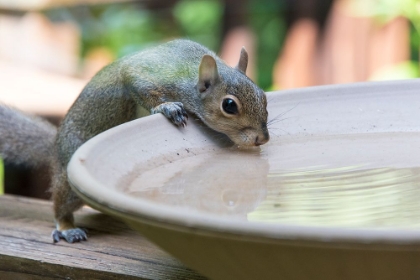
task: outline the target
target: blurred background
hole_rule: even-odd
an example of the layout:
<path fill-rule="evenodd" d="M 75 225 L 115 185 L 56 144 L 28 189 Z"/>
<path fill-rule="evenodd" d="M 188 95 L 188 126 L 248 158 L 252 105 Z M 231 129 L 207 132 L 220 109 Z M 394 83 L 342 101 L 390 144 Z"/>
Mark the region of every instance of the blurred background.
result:
<path fill-rule="evenodd" d="M 105 65 L 125 55 L 175 38 L 184 37 L 198 42 L 217 52 L 230 65 L 235 65 L 239 57 L 240 47 L 245 46 L 251 56 L 247 74 L 266 91 L 278 90 L 319 85 L 381 80 L 417 78 L 420 74 L 419 68 L 420 26 L 420 0 L 200 0 L 140 0 L 136 1 L 120 0 L 0 0 L 0 102 L 46 117 L 53 122 L 58 123 L 88 80 Z M 6 192 L 38 197 L 48 197 L 48 176 L 40 176 L 41 171 L 26 171 L 24 175 L 13 167 L 8 168 L 6 178 Z"/>

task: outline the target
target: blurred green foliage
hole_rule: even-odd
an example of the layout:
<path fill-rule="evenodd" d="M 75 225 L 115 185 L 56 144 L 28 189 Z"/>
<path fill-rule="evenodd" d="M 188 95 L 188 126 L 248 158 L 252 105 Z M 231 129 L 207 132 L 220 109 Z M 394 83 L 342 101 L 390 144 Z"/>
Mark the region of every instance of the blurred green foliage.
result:
<path fill-rule="evenodd" d="M 272 73 L 274 64 L 278 56 L 284 42 L 286 35 L 286 26 L 284 14 L 286 11 L 285 1 L 259 0 L 250 0 L 248 6 L 248 11 L 252 11 L 252 15 L 249 19 L 249 24 L 254 30 L 257 37 L 258 46 L 257 53 L 257 84 L 265 90 L 269 89 L 272 85 Z"/>
<path fill-rule="evenodd" d="M 411 60 L 382 70 L 372 78 L 381 80 L 390 79 L 405 79 L 416 78 L 420 76 L 419 58 L 420 42 L 420 0 L 373 0 L 369 1 L 363 0 L 355 0 L 350 2 L 353 13 L 359 16 L 375 18 L 379 24 L 385 24 L 397 17 L 401 16 L 409 20 L 411 25 L 410 32 L 410 48 Z"/>
<path fill-rule="evenodd" d="M 85 53 L 92 48 L 100 46 L 108 49 L 117 57 L 130 53 L 143 47 L 149 43 L 160 40 L 164 36 L 157 19 L 151 13 L 144 10 L 135 9 L 118 6 L 111 6 L 98 15 L 99 17 L 83 21 L 82 28 L 83 50 Z"/>
<path fill-rule="evenodd" d="M 419 61 L 420 40 L 420 34 L 412 24 L 411 23 L 410 34 L 410 51 L 411 55 L 410 56 L 413 61 Z"/>
<path fill-rule="evenodd" d="M 45 12 L 53 20 L 66 20 L 70 19 L 80 25 L 82 33 L 81 56 L 84 57 L 91 50 L 98 47 L 107 48 L 117 58 L 168 39 L 178 37 L 186 37 L 201 43 L 212 49 L 218 49 L 221 39 L 221 27 L 223 8 L 221 1 L 213 0 L 196 1 L 192 0 L 181 0 L 176 3 L 173 9 L 150 10 L 145 8 L 139 3 L 124 3 L 65 9 L 58 9 Z"/>
<path fill-rule="evenodd" d="M 419 77 L 420 73 L 420 70 L 417 62 L 411 61 L 406 61 L 395 65 L 391 65 L 387 67 L 381 69 L 374 74 L 371 78 L 371 80 L 376 80 L 374 81 L 383 80 L 390 80 L 407 79 L 411 79 Z"/>
<path fill-rule="evenodd" d="M 220 47 L 222 36 L 224 5 L 222 0 L 179 0 L 172 9 L 162 9 L 150 10 L 145 8 L 139 3 L 124 3 L 50 10 L 45 13 L 54 21 L 71 20 L 80 25 L 82 33 L 81 57 L 85 57 L 91 50 L 100 47 L 108 50 L 117 58 L 172 38 L 184 37 L 196 41 L 217 52 Z M 249 18 L 249 24 L 256 32 L 259 47 L 257 51 L 257 81 L 265 90 L 272 85 L 272 67 L 280 49 L 285 35 L 286 29 L 282 14 L 285 10 L 283 1 L 261 0 L 251 0 L 246 2 L 252 14 Z"/>
<path fill-rule="evenodd" d="M 183 37 L 187 37 L 192 40 L 196 41 L 214 50 L 218 49 L 221 41 L 221 33 L 222 25 L 221 27 L 223 12 L 223 6 L 220 1 L 206 0 L 203 1 L 187 0 L 179 1 L 172 12 L 180 29 Z"/>
<path fill-rule="evenodd" d="M 169 27 L 174 25 L 171 19 L 162 14 L 154 13 L 141 7 L 137 4 L 115 4 L 105 6 L 95 7 L 91 7 L 87 16 L 80 16 L 75 10 L 74 14 L 78 17 L 75 21 L 80 24 L 82 32 L 82 56 L 85 56 L 91 50 L 98 47 L 102 47 L 108 49 L 117 58 L 144 48 L 151 44 L 156 43 L 168 37 L 178 36 L 177 30 Z"/>
<path fill-rule="evenodd" d="M 184 37 L 198 42 L 217 52 L 222 41 L 224 8 L 224 2 L 220 0 L 179 0 L 173 6 L 160 9 L 146 9 L 141 2 L 88 6 L 54 10 L 46 12 L 52 20 L 72 20 L 80 25 L 82 33 L 81 52 L 82 57 L 86 56 L 91 50 L 99 47 L 106 48 L 117 58 L 152 45 L 174 38 Z M 286 1 L 264 0 L 249 0 L 243 2 L 248 12 L 248 25 L 253 29 L 257 39 L 257 50 L 256 81 L 263 89 L 268 90 L 272 85 L 272 73 L 274 64 L 283 45 L 287 30 L 285 19 L 286 13 L 290 12 L 290 3 Z M 420 33 L 420 0 L 354 0 L 349 2 L 353 13 L 359 16 L 375 18 L 379 24 L 384 24 L 398 16 L 403 16 L 409 19 L 412 25 L 410 39 L 412 61 L 419 61 Z M 396 72 L 400 78 L 405 72 L 408 78 L 420 72 L 418 64 L 408 63 L 386 73 Z"/>

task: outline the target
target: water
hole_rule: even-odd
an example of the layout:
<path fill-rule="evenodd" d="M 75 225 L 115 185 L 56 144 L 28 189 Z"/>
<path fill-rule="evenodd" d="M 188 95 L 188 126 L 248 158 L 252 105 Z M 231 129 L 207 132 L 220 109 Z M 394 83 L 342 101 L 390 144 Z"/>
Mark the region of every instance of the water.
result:
<path fill-rule="evenodd" d="M 383 168 L 365 169 L 360 166 L 350 166 L 350 167 L 331 169 L 317 169 L 295 172 L 289 172 L 269 173 L 268 191 L 265 200 L 252 212 L 247 215 L 250 221 L 279 222 L 293 224 L 320 225 L 350 226 L 393 227 L 397 226 L 412 227 L 420 227 L 420 168 L 416 167 L 410 168 Z"/>
<path fill-rule="evenodd" d="M 260 149 L 240 150 L 234 148 L 205 153 L 193 153 L 174 161 L 156 164 L 152 162 L 141 164 L 129 174 L 120 180 L 119 188 L 128 195 L 165 204 L 237 219 L 258 222 L 326 226 L 400 227 L 409 228 L 420 226 L 420 140 L 420 135 L 416 133 L 383 133 L 381 134 L 354 135 L 285 137 L 275 139 Z"/>

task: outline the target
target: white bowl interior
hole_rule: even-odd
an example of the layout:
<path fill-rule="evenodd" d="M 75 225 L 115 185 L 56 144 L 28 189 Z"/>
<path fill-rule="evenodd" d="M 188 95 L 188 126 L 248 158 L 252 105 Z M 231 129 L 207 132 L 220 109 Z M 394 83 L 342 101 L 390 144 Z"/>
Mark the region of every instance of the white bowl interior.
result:
<path fill-rule="evenodd" d="M 222 274 L 213 274 L 181 253 L 177 253 L 165 239 L 177 234 L 164 235 L 169 230 L 193 234 L 237 236 L 256 242 L 294 242 L 301 241 L 333 247 L 344 242 L 360 249 L 368 244 L 394 250 L 409 243 L 412 250 L 418 250 L 420 243 L 420 163 L 420 96 L 418 92 L 420 80 L 408 81 L 332 86 L 268 93 L 269 115 L 274 120 L 270 125 L 271 141 L 260 148 L 243 150 L 236 147 L 225 137 L 206 128 L 198 121 L 191 120 L 185 129 L 175 127 L 161 115 L 155 115 L 124 124 L 101 134 L 87 142 L 75 153 L 68 167 L 70 181 L 75 191 L 90 204 L 104 211 L 141 224 L 138 228 L 147 236 L 194 268 L 217 278 Z M 151 232 L 144 225 L 162 229 L 161 233 Z M 226 270 L 227 275 L 240 275 Z"/>
<path fill-rule="evenodd" d="M 268 94 L 270 117 L 275 118 L 271 126 L 271 141 L 260 148 L 245 150 L 227 147 L 232 144 L 226 138 L 203 127 L 200 123 L 192 121 L 186 129 L 180 129 L 172 125 L 161 116 L 150 116 L 121 126 L 93 139 L 75 156 L 83 159 L 84 179 L 88 178 L 112 193 L 111 198 L 120 195 L 126 199 L 135 199 L 137 204 L 145 202 L 174 208 L 168 211 L 177 210 L 244 221 L 261 221 L 302 225 L 340 225 L 369 227 L 386 226 L 401 226 L 412 227 L 418 225 L 417 213 L 420 213 L 416 202 L 420 199 L 418 156 L 420 149 L 418 118 L 420 100 L 415 89 L 419 81 L 410 81 L 401 86 L 401 83 L 366 84 L 349 87 L 320 87 L 307 90 Z M 78 179 L 70 175 L 72 183 Z"/>

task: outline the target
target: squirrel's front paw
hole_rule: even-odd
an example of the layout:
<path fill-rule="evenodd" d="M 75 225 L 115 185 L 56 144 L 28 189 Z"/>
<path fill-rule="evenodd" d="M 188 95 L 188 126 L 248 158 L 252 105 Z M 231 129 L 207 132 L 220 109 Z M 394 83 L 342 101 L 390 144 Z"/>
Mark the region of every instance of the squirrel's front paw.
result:
<path fill-rule="evenodd" d="M 171 120 L 175 125 L 180 126 L 180 125 L 185 126 L 187 122 L 188 118 L 187 112 L 186 112 L 182 103 L 180 102 L 165 102 L 153 108 L 152 107 L 151 113 L 153 114 L 157 113 L 161 113 Z"/>
<path fill-rule="evenodd" d="M 74 229 L 70 229 L 61 231 L 57 230 L 57 229 L 52 232 L 52 236 L 54 243 L 59 242 L 61 238 L 62 239 L 66 240 L 68 243 L 72 243 L 76 242 L 85 241 L 87 240 L 87 237 L 86 230 L 78 228 L 72 228 Z"/>

